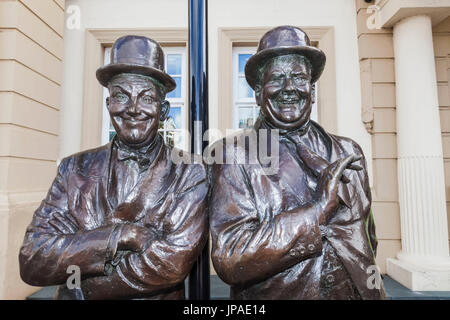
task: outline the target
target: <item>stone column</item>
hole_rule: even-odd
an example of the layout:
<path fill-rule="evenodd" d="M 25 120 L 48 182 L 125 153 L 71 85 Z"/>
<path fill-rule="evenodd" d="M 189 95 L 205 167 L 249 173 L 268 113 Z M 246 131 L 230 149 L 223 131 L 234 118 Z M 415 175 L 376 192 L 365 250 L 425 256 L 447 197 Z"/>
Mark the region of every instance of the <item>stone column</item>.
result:
<path fill-rule="evenodd" d="M 443 159 L 442 142 L 439 116 L 437 87 L 432 35 L 432 26 L 430 17 L 421 15 L 404 18 L 395 24 L 393 34 L 395 61 L 397 112 L 398 176 L 401 221 L 402 251 L 397 255 L 397 259 L 387 259 L 387 271 L 390 276 L 412 290 L 419 291 L 431 291 L 450 290 L 450 266 Z"/>

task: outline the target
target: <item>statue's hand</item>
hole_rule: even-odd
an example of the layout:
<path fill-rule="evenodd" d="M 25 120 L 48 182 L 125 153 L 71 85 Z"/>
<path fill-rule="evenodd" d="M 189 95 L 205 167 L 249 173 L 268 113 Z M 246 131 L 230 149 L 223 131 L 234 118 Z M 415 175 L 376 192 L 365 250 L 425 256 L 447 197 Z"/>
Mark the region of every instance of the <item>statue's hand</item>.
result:
<path fill-rule="evenodd" d="M 116 224 L 120 223 L 135 222 L 140 219 L 144 211 L 143 207 L 135 203 L 121 203 L 106 219 L 108 223 Z"/>
<path fill-rule="evenodd" d="M 120 236 L 118 244 L 118 250 L 128 250 L 136 252 L 143 252 L 147 247 L 150 242 L 155 236 L 153 232 L 148 228 L 143 227 L 133 224 L 127 223 L 123 225 Z"/>
<path fill-rule="evenodd" d="M 362 167 L 353 163 L 360 160 L 362 157 L 353 154 L 332 163 L 322 172 L 316 194 L 316 200 L 319 205 L 321 212 L 319 219 L 319 224 L 326 224 L 336 211 L 339 203 L 337 193 L 340 180 L 344 183 L 348 183 L 350 181 L 343 174 L 346 169 L 356 170 L 358 171 L 363 169 Z"/>

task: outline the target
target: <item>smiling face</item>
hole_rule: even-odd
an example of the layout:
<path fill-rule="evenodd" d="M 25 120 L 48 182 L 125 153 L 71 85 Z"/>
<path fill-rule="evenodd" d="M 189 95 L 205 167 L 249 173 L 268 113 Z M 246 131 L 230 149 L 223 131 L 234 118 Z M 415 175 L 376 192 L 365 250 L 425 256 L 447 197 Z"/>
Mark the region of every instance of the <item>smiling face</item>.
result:
<path fill-rule="evenodd" d="M 159 122 L 164 120 L 169 110 L 169 103 L 164 100 L 164 92 L 151 78 L 139 75 L 131 74 L 120 74 L 113 78 L 108 85 L 110 96 L 107 101 L 107 105 L 110 115 L 112 123 L 117 133 L 119 139 L 132 148 L 140 148 L 151 143 L 157 134 Z"/>
<path fill-rule="evenodd" d="M 310 116 L 313 100 L 313 85 L 311 82 L 311 67 L 308 61 L 300 55 L 295 54 L 273 57 L 263 68 L 259 82 L 255 87 L 256 95 L 256 100 L 262 111 L 266 119 L 275 127 L 288 130 L 300 127 L 308 121 Z"/>

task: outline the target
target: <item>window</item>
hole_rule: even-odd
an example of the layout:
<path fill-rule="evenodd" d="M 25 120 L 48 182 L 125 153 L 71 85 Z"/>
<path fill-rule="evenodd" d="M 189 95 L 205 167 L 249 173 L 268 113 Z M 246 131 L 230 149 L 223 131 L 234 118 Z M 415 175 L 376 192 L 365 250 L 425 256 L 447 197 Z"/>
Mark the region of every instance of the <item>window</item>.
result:
<path fill-rule="evenodd" d="M 254 93 L 253 89 L 247 84 L 244 70 L 247 60 L 256 52 L 256 48 L 250 47 L 233 47 L 233 99 L 234 103 L 233 120 L 233 128 L 236 129 L 252 128 L 255 121 L 259 114 L 259 107 L 256 105 Z"/>
<path fill-rule="evenodd" d="M 256 51 L 256 47 L 233 47 L 233 125 L 233 129 L 237 129 L 252 128 L 254 123 L 259 115 L 260 111 L 260 107 L 256 105 L 254 91 L 246 82 L 244 69 L 247 61 Z M 317 108 L 317 83 L 316 86 L 316 101 L 312 107 L 311 118 L 312 120 L 317 121 L 318 117 Z"/>
<path fill-rule="evenodd" d="M 186 51 L 186 47 L 163 47 L 165 55 L 165 70 L 175 81 L 177 85 L 176 89 L 166 95 L 166 99 L 170 102 L 170 110 L 166 120 L 164 122 L 160 122 L 159 131 L 167 145 L 187 150 L 187 142 L 184 135 L 186 128 Z M 104 87 L 102 135 L 102 144 L 109 142 L 116 133 L 111 123 L 108 111 L 106 107 L 106 99 L 109 95 L 108 89 Z M 105 48 L 104 65 L 109 64 L 111 47 Z"/>

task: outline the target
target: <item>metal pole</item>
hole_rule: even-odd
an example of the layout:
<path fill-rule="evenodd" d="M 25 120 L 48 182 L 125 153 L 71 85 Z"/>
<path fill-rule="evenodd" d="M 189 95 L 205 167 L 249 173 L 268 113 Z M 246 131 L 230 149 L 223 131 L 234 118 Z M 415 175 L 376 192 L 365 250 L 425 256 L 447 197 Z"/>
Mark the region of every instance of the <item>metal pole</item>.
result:
<path fill-rule="evenodd" d="M 189 102 L 190 108 L 189 117 L 189 126 L 191 137 L 191 152 L 201 155 L 208 142 L 203 142 L 203 134 L 208 128 L 208 80 L 207 65 L 208 61 L 207 56 L 207 0 L 189 0 Z M 209 257 L 209 238 L 207 243 L 201 254 L 198 258 L 189 276 L 189 299 L 194 300 L 210 300 L 210 280 Z"/>

